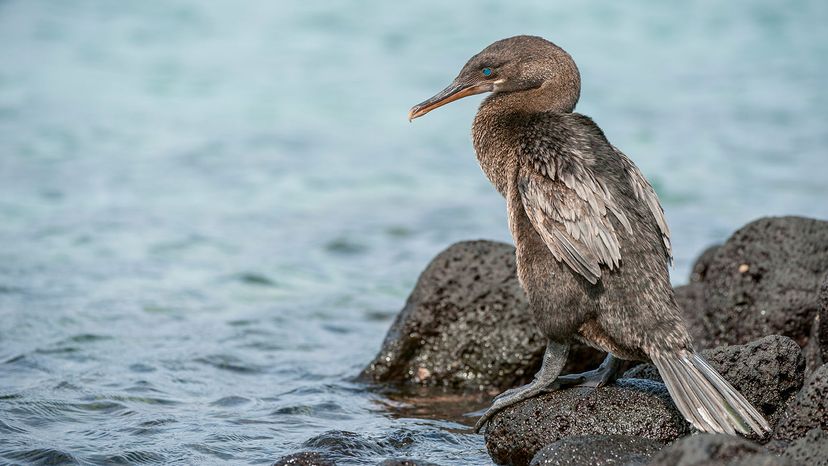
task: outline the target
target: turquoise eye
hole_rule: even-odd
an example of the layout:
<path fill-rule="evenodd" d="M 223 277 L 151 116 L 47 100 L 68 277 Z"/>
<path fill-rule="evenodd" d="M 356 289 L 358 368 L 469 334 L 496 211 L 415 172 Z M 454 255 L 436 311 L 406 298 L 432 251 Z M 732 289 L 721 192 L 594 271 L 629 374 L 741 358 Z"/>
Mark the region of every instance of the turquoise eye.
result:
<path fill-rule="evenodd" d="M 488 76 L 492 75 L 492 69 L 487 67 L 482 69 L 482 73 L 483 75 L 488 77 Z"/>

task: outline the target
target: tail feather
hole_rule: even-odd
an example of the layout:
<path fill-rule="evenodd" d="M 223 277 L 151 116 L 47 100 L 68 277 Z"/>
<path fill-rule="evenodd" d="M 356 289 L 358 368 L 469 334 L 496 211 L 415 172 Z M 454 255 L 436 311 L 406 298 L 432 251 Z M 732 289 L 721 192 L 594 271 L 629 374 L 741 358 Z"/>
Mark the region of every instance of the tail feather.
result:
<path fill-rule="evenodd" d="M 650 355 L 662 377 L 669 392 L 679 410 L 692 425 L 701 431 L 734 434 L 738 432 L 746 435 L 752 430 L 761 436 L 770 431 L 770 427 L 764 417 L 715 370 L 700 356 L 688 350 Z"/>

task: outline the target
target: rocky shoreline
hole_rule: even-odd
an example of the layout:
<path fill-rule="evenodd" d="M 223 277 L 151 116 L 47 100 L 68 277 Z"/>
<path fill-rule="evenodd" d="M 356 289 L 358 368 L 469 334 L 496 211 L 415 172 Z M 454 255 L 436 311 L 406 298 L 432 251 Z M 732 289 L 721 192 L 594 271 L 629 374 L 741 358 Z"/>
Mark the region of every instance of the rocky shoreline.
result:
<path fill-rule="evenodd" d="M 799 465 L 828 465 L 828 345 L 828 222 L 798 217 L 761 218 L 736 231 L 723 245 L 710 248 L 697 259 L 688 284 L 675 289 L 696 345 L 714 367 L 766 416 L 774 431 L 763 439 L 696 433 L 676 410 L 655 368 L 647 363 L 630 368 L 617 383 L 597 389 L 574 388 L 546 394 L 506 409 L 491 420 L 485 432 L 486 447 L 494 463 L 514 465 Z M 538 367 L 545 343 L 535 326 L 515 274 L 514 249 L 509 245 L 487 241 L 471 241 L 454 244 L 430 262 L 387 335 L 379 354 L 361 373 L 361 379 L 383 385 L 440 387 L 492 395 L 507 388 L 529 381 Z M 565 373 L 593 369 L 604 356 L 591 348 L 579 347 L 572 352 Z M 334 464 L 323 452 L 310 450 L 280 459 L 276 464 Z M 385 464 L 429 464 L 412 460 L 388 460 Z"/>

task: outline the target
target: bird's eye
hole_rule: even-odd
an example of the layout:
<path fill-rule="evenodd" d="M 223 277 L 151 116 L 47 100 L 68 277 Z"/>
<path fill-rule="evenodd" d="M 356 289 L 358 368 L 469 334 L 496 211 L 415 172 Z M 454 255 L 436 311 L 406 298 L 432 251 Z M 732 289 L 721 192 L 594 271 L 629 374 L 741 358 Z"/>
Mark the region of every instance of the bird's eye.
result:
<path fill-rule="evenodd" d="M 486 67 L 482 69 L 482 74 L 487 77 L 492 75 L 493 72 L 491 68 L 487 67 Z"/>

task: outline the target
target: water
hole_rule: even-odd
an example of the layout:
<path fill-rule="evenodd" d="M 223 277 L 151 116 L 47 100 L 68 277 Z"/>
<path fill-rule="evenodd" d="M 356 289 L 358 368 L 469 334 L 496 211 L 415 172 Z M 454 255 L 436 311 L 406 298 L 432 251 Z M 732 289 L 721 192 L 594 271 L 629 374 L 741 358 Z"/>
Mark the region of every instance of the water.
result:
<path fill-rule="evenodd" d="M 487 2 L 189 2 L 0 1 L 0 458 L 0 462 L 75 461 L 87 463 L 268 463 L 330 430 L 359 432 L 344 462 L 373 464 L 385 457 L 415 457 L 444 464 L 487 463 L 482 437 L 469 434 L 454 403 L 390 400 L 349 380 L 373 357 L 390 322 L 428 260 L 455 240 L 482 238 L 508 240 L 503 202 L 482 177 L 470 149 L 469 127 L 478 99 L 457 102 L 409 125 L 406 110 L 446 85 L 467 58 L 493 40 L 519 33 L 543 34 L 572 52 L 585 81 L 580 111 L 592 115 L 612 140 L 637 162 L 659 190 L 673 231 L 675 283 L 683 283 L 696 253 L 758 215 L 791 214 L 828 217 L 826 170 L 828 124 L 828 4 L 820 0 L 796 2 L 585 2 L 574 4 Z"/>

